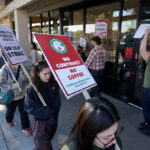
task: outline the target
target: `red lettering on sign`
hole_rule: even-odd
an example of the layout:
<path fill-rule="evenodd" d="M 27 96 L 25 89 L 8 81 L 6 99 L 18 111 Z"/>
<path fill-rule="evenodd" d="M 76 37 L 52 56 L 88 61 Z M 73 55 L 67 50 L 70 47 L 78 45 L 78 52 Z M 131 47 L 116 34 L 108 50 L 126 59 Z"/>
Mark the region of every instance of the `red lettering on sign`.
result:
<path fill-rule="evenodd" d="M 68 70 L 72 73 L 73 73 L 78 71 L 74 68 L 75 69 L 73 69 Z"/>
<path fill-rule="evenodd" d="M 80 77 L 84 76 L 83 72 L 81 72 L 76 74 L 70 75 L 68 77 L 69 81 L 70 80 Z"/>

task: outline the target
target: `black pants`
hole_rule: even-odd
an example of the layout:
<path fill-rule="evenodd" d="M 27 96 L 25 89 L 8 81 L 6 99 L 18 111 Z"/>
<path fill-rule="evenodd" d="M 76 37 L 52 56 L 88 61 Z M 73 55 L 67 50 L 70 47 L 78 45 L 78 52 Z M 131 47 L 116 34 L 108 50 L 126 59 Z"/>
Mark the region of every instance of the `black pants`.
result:
<path fill-rule="evenodd" d="M 18 106 L 19 114 L 20 112 L 20 117 L 21 121 L 22 129 L 25 129 L 30 127 L 30 123 L 28 115 L 24 110 L 24 98 L 21 99 L 16 101 L 12 101 L 11 103 L 6 106 L 7 107 L 6 116 L 5 115 L 7 123 L 11 123 L 13 120 L 15 111 L 17 106 Z"/>
<path fill-rule="evenodd" d="M 51 123 L 49 120 L 43 121 L 34 120 L 33 123 L 33 132 L 34 140 L 36 147 L 34 150 L 53 150 L 52 146 L 51 141 L 55 134 L 57 127 L 57 122 L 55 123 Z"/>
<path fill-rule="evenodd" d="M 90 96 L 92 97 L 97 96 L 101 96 L 101 92 L 100 85 L 101 79 L 104 73 L 104 70 L 97 70 L 99 71 L 94 70 L 90 70 L 91 73 L 93 77 L 97 84 L 97 86 L 96 86 L 91 89 Z"/>

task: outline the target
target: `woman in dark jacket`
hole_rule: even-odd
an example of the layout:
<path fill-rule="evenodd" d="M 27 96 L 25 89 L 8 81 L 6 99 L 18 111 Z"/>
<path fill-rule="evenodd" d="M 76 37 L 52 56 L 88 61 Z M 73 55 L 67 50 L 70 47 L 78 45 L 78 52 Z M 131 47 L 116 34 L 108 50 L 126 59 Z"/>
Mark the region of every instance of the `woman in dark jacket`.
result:
<path fill-rule="evenodd" d="M 33 134 L 36 147 L 35 150 L 53 150 L 52 146 L 51 141 L 56 131 L 57 127 L 59 110 L 60 110 L 61 100 L 60 102 L 59 88 L 58 84 L 56 82 L 53 77 L 48 65 L 46 61 L 39 61 L 35 66 L 31 73 L 31 75 L 32 81 L 35 86 L 42 96 L 47 106 L 43 106 L 43 105 L 33 87 L 31 86 L 28 88 L 25 100 L 25 108 L 26 112 L 30 113 L 34 117 L 33 124 Z"/>

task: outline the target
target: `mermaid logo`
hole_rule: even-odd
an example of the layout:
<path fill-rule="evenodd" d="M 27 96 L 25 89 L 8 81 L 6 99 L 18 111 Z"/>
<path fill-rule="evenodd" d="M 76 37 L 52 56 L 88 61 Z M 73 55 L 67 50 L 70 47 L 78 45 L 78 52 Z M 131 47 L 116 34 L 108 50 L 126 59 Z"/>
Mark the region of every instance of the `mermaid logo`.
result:
<path fill-rule="evenodd" d="M 66 46 L 62 41 L 55 38 L 52 38 L 49 42 L 50 45 L 53 50 L 60 54 L 66 54 L 67 52 L 67 47 Z"/>

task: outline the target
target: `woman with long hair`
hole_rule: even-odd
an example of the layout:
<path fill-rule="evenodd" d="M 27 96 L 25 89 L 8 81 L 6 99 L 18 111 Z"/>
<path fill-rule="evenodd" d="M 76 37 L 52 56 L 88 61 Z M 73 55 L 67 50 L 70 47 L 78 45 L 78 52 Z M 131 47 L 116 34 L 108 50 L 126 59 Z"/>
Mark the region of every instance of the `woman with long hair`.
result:
<path fill-rule="evenodd" d="M 101 149 L 108 150 L 121 150 L 121 142 L 119 138 L 118 139 L 118 134 L 120 133 L 118 128 L 119 122 L 119 117 L 116 109 L 115 108 L 109 101 L 97 98 L 91 98 L 93 99 L 87 101 L 81 106 L 77 116 L 76 121 L 70 134 L 69 137 L 63 146 L 61 146 L 60 150 L 103 150 Z"/>
<path fill-rule="evenodd" d="M 33 125 L 33 134 L 36 147 L 35 150 L 53 150 L 52 146 L 51 141 L 56 131 L 58 122 L 58 116 L 61 104 L 59 92 L 59 87 L 53 77 L 50 69 L 46 61 L 39 61 L 35 66 L 31 73 L 31 75 L 32 81 L 35 86 L 42 96 L 47 106 L 43 106 L 43 105 L 38 96 L 32 85 L 28 88 L 25 100 L 25 107 L 24 105 L 25 110 L 29 113 L 34 116 Z"/>

